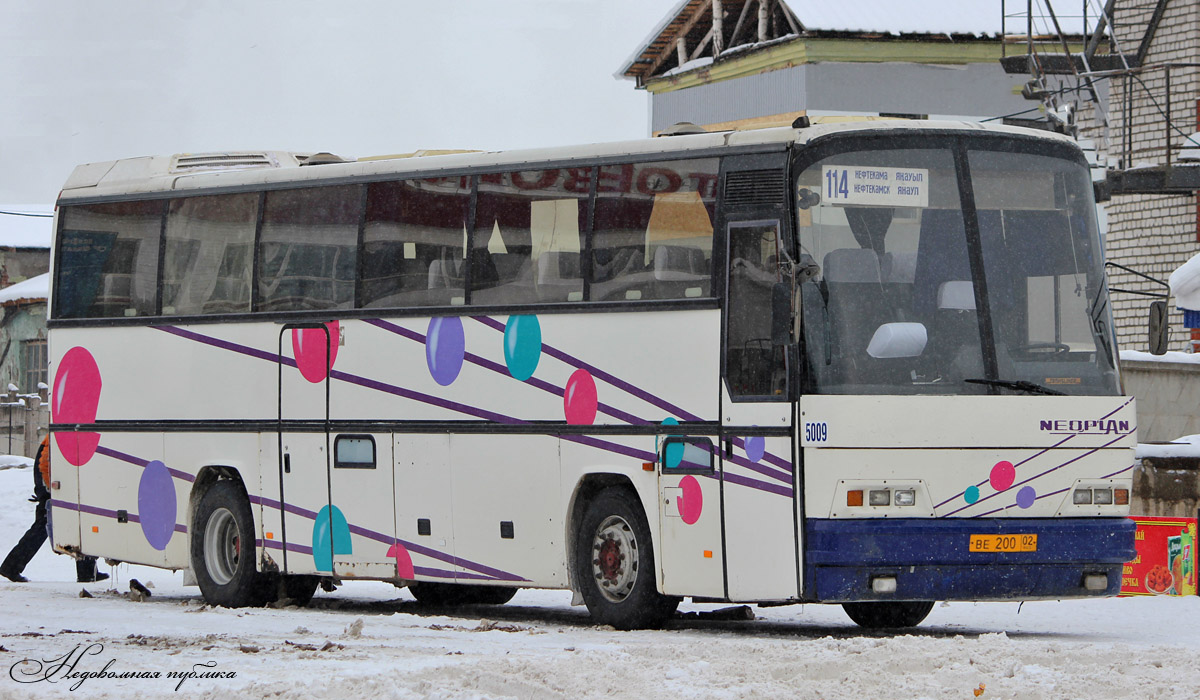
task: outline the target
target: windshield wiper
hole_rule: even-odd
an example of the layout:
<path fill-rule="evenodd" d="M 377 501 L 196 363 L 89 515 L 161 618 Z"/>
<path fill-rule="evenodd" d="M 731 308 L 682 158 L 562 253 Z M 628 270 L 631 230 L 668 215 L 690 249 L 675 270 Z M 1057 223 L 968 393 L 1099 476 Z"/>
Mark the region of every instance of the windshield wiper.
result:
<path fill-rule="evenodd" d="M 989 379 L 974 378 L 962 380 L 969 383 L 1000 387 L 1023 391 L 1034 394 L 1065 396 L 1065 392 L 1060 391 L 1046 387 L 1036 383 L 1024 380 L 997 380 Z"/>

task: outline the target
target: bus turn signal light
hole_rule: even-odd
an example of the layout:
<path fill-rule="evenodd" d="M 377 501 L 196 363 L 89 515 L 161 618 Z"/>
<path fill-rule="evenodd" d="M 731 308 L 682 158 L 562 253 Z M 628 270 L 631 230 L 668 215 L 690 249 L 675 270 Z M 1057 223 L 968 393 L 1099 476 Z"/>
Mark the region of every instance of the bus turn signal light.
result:
<path fill-rule="evenodd" d="M 863 505 L 863 490 L 851 490 L 847 492 L 847 506 L 851 506 L 855 507 Z"/>
<path fill-rule="evenodd" d="M 1116 505 L 1129 505 L 1129 493 L 1128 489 L 1114 489 L 1113 494 L 1113 503 Z"/>

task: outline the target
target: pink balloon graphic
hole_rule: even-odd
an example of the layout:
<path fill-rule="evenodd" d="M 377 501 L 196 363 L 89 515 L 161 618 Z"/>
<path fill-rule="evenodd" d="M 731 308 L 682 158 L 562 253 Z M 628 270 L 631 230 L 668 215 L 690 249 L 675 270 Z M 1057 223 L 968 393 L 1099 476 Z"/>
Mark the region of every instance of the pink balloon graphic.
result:
<path fill-rule="evenodd" d="M 567 422 L 573 425 L 590 425 L 594 423 L 598 408 L 597 390 L 594 380 L 588 371 L 579 368 L 570 377 L 566 385 L 564 393 L 564 411 Z"/>
<path fill-rule="evenodd" d="M 297 328 L 292 330 L 292 344 L 297 366 L 304 378 L 313 383 L 319 383 L 325 380 L 336 359 L 339 342 L 339 321 L 334 321 L 324 324 L 328 329 L 328 342 L 325 332 L 318 328 Z"/>
<path fill-rule="evenodd" d="M 401 544 L 397 542 L 392 545 L 387 554 L 388 557 L 395 557 L 397 565 L 397 574 L 399 578 L 411 580 L 415 578 L 414 567 L 410 554 L 406 548 Z"/>
<path fill-rule="evenodd" d="M 1015 469 L 1013 464 L 1008 461 L 1000 461 L 995 464 L 992 469 L 990 475 L 990 483 L 993 489 L 997 491 L 1003 491 L 1011 487 L 1015 479 Z"/>
<path fill-rule="evenodd" d="M 83 347 L 76 346 L 67 351 L 60 362 L 54 380 L 50 399 L 52 422 L 68 424 L 95 423 L 102 384 L 100 372 L 92 354 Z M 81 466 L 89 461 L 96 451 L 100 438 L 100 433 L 59 431 L 54 433 L 55 441 L 64 457 L 72 465 Z"/>
<path fill-rule="evenodd" d="M 677 497 L 677 506 L 680 516 L 686 524 L 691 525 L 698 521 L 703 509 L 703 494 L 700 484 L 694 476 L 689 475 L 682 478 L 679 485 L 682 490 L 682 496 Z"/>

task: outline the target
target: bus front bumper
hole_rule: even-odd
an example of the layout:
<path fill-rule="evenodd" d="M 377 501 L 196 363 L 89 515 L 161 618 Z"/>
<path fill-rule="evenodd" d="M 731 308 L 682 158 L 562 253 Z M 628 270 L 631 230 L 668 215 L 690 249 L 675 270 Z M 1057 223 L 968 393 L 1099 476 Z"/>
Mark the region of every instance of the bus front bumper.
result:
<path fill-rule="evenodd" d="M 1015 600 L 1109 596 L 1119 594 L 1123 564 L 1135 558 L 1135 524 L 1127 518 L 1118 518 L 833 520 L 815 519 L 806 520 L 805 599 L 823 602 L 844 602 L 878 600 Z M 971 551 L 971 539 L 991 535 L 1037 535 L 1036 551 L 1012 552 Z"/>

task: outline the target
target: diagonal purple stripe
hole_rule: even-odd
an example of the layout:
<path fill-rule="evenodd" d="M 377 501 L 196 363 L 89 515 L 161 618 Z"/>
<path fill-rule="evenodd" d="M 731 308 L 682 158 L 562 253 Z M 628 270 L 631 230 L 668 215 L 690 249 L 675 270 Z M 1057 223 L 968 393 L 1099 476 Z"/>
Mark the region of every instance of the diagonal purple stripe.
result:
<path fill-rule="evenodd" d="M 348 525 L 351 532 L 385 544 L 399 542 L 411 551 L 455 565 L 474 570 L 502 580 L 521 581 L 528 580 L 513 574 L 467 560 L 458 558 L 437 550 L 413 543 L 409 543 L 375 531 L 355 525 Z M 283 508 L 287 512 L 312 520 L 316 519 L 318 513 L 287 503 Z M 270 498 L 250 495 L 249 499 L 252 504 L 258 504 L 278 510 L 280 509 L 280 502 Z"/>
<path fill-rule="evenodd" d="M 1131 465 L 1105 476 L 1100 478 L 1110 478 L 1117 475 L 1133 469 L 1134 469 L 1136 465 Z"/>
<path fill-rule="evenodd" d="M 1064 493 L 1070 490 L 1069 487 L 1035 497 L 1035 501 Z M 967 516 L 970 518 L 978 518 L 985 517 L 1006 510 L 1012 506 L 1007 506 L 1009 507 L 999 508 L 982 514 Z"/>
<path fill-rule="evenodd" d="M 772 493 L 792 498 L 793 492 L 791 488 L 735 474 L 725 473 L 723 478 L 726 482 L 749 487 L 758 490 Z"/>
<path fill-rule="evenodd" d="M 149 461 L 103 446 L 98 446 L 96 450 L 97 453 L 107 456 L 144 468 L 149 464 Z M 190 483 L 195 482 L 195 476 L 182 471 L 168 468 L 168 472 L 174 477 Z"/>
<path fill-rule="evenodd" d="M 418 332 L 410 330 L 396 324 L 378 319 L 372 319 L 365 322 L 380 328 L 417 342 L 426 343 L 426 337 Z M 464 359 L 476 365 L 505 376 L 509 376 L 509 372 L 506 366 L 473 353 L 464 353 Z M 603 403 L 598 403 L 598 411 L 631 424 L 649 424 L 649 422 L 634 415 Z M 561 397 L 565 394 L 563 389 L 543 380 L 531 376 L 525 383 L 547 392 Z"/>
<path fill-rule="evenodd" d="M 1010 491 L 1014 488 L 1028 483 L 1045 475 L 1069 465 L 1102 449 L 1106 448 L 1119 440 L 1133 433 L 1132 429 L 1131 431 L 1117 436 L 1117 437 L 1101 446 L 1087 451 L 1065 462 L 1014 484 L 1004 491 L 994 493 L 979 500 L 972 504 L 965 505 L 952 512 L 940 517 L 950 517 L 962 511 L 975 506 L 985 501 Z"/>
<path fill-rule="evenodd" d="M 569 365 L 584 369 L 595 377 L 644 401 L 672 413 L 685 420 L 698 421 L 703 420 L 698 416 L 690 413 L 603 370 L 544 343 L 542 343 L 542 352 Z M 474 320 L 501 332 L 505 330 L 504 324 L 488 317 L 480 316 L 471 316 Z"/>
<path fill-rule="evenodd" d="M 1052 449 L 1059 447 L 1068 441 L 1079 435 L 1079 432 L 1065 437 L 1057 443 L 1047 448 L 1045 448 L 1033 454 L 1021 461 L 1013 465 L 1015 469 L 1047 452 Z M 1103 420 L 1115 414 L 1127 406 L 1134 400 L 1131 396 L 1125 403 L 1098 419 Z M 959 493 L 944 501 L 936 505 L 935 508 L 939 508 L 962 496 L 966 491 Z M 982 486 L 990 480 L 986 479 L 974 485 L 977 487 Z M 1134 429 L 1130 434 L 1136 431 L 1136 425 Z"/>
<path fill-rule="evenodd" d="M 172 326 L 151 326 L 151 328 L 204 344 L 277 363 L 281 363 L 296 368 L 296 361 L 290 358 L 236 343 L 215 338 Z"/>
<path fill-rule="evenodd" d="M 414 400 L 479 418 L 499 423 L 512 424 L 527 423 L 523 420 L 437 397 L 382 382 L 335 370 L 331 370 L 328 375 L 334 379 Z"/>
<path fill-rule="evenodd" d="M 615 453 L 629 456 L 644 462 L 654 462 L 657 457 L 654 453 L 583 435 L 556 435 L 560 439 L 570 441 Z"/>

